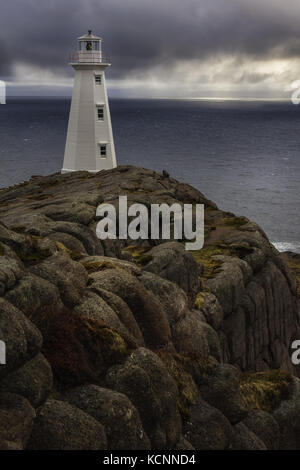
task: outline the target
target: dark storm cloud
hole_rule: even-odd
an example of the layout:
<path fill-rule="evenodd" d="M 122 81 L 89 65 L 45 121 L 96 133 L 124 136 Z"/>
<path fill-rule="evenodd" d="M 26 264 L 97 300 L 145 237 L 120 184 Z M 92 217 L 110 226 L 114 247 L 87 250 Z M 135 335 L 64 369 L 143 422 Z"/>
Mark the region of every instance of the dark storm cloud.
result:
<path fill-rule="evenodd" d="M 148 70 L 158 65 L 164 65 L 166 70 L 179 60 L 204 60 L 213 56 L 226 56 L 261 59 L 297 57 L 300 52 L 300 3 L 294 0 L 285 3 L 280 0 L 106 0 L 11 0 L 6 2 L 0 1 L 0 75 L 9 75 L 15 62 L 48 68 L 60 74 L 67 74 L 68 52 L 76 48 L 75 37 L 85 33 L 89 27 L 104 38 L 104 48 L 111 57 L 114 66 L 109 73 L 111 77 L 118 78 Z M 251 80 L 258 80 L 258 76 L 254 74 Z"/>

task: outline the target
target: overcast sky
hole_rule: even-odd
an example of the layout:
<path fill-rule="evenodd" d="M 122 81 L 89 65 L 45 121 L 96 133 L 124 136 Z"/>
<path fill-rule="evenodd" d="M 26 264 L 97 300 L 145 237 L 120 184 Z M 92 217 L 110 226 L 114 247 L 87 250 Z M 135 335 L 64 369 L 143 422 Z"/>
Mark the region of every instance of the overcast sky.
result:
<path fill-rule="evenodd" d="M 103 48 L 111 58 L 112 66 L 107 73 L 110 96 L 155 97 L 210 97 L 279 98 L 289 96 L 292 81 L 300 80 L 300 0 L 187 0 L 0 0 L 0 79 L 8 81 L 9 94 L 67 94 L 71 92 L 73 70 L 67 65 L 69 52 L 77 49 L 76 38 L 91 29 L 103 38 Z"/>

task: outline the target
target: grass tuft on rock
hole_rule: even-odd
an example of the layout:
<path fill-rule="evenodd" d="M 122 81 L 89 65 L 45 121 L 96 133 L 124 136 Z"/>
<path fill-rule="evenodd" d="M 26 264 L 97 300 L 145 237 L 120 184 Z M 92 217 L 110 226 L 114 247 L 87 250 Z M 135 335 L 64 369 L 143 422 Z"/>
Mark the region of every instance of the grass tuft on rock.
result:
<path fill-rule="evenodd" d="M 106 269 L 115 269 L 122 270 L 122 271 L 126 270 L 125 268 L 112 261 L 106 260 L 102 260 L 104 261 L 88 261 L 80 263 L 85 267 L 85 268 L 89 274 L 95 273 Z"/>
<path fill-rule="evenodd" d="M 231 253 L 228 247 L 224 247 L 219 244 L 215 245 L 209 245 L 205 246 L 200 250 L 191 251 L 192 255 L 197 262 L 203 265 L 203 272 L 202 276 L 204 280 L 213 278 L 219 272 L 222 265 L 222 261 L 213 258 L 218 255 L 227 255 Z"/>
<path fill-rule="evenodd" d="M 33 265 L 42 261 L 46 259 L 52 255 L 51 251 L 47 248 L 42 248 L 39 244 L 40 237 L 33 236 L 30 236 L 31 242 L 31 246 L 26 249 L 21 245 L 15 245 L 13 249 L 24 264 L 27 266 Z"/>
<path fill-rule="evenodd" d="M 248 223 L 248 220 L 244 217 L 240 217 L 235 216 L 231 217 L 225 217 L 221 220 L 221 224 L 227 226 L 227 227 L 231 227 L 237 229 L 238 229 L 242 226 Z"/>
<path fill-rule="evenodd" d="M 169 353 L 162 351 L 156 352 L 166 367 L 169 373 L 175 381 L 177 385 L 179 394 L 177 404 L 182 417 L 185 421 L 189 416 L 189 411 L 190 407 L 196 403 L 199 396 L 199 392 L 197 387 L 190 373 L 186 372 L 183 365 L 184 360 L 179 354 Z"/>
<path fill-rule="evenodd" d="M 58 250 L 68 254 L 71 258 L 72 260 L 77 261 L 78 261 L 85 256 L 86 256 L 85 254 L 68 249 L 63 243 L 58 241 L 57 243 L 56 241 L 56 246 Z"/>
<path fill-rule="evenodd" d="M 193 378 L 196 384 L 199 385 L 201 384 L 203 379 L 213 374 L 214 371 L 218 363 L 212 356 L 207 357 L 209 358 L 204 358 L 195 353 L 180 353 L 180 359 L 182 364 L 184 368 Z"/>
<path fill-rule="evenodd" d="M 123 248 L 123 250 L 129 252 L 134 259 L 137 264 L 142 267 L 149 263 L 152 259 L 152 256 L 146 253 L 151 249 L 150 247 L 146 247 L 133 245 L 129 245 L 129 246 Z"/>
<path fill-rule="evenodd" d="M 197 295 L 196 300 L 195 298 L 194 308 L 198 310 L 202 310 L 201 309 L 203 305 L 205 293 L 203 292 L 199 292 Z"/>
<path fill-rule="evenodd" d="M 183 420 L 186 421 L 189 417 L 189 413 L 190 407 L 196 403 L 199 396 L 198 386 L 204 378 L 212 374 L 217 364 L 217 362 L 211 357 L 204 359 L 196 354 L 186 353 L 171 353 L 159 350 L 160 351 L 155 351 L 165 365 L 169 373 L 173 378 L 177 385 L 179 394 L 178 399 L 178 406 Z"/>
<path fill-rule="evenodd" d="M 240 386 L 241 393 L 245 403 L 245 406 L 249 409 L 258 409 L 271 412 L 279 406 L 281 401 L 288 398 L 290 391 L 290 387 L 292 380 L 292 376 L 284 371 L 278 370 L 270 370 L 272 371 L 253 373 L 246 373 L 242 374 Z"/>
<path fill-rule="evenodd" d="M 248 246 L 241 244 L 234 244 L 228 245 L 224 243 L 218 242 L 219 243 L 205 245 L 201 250 L 190 251 L 192 255 L 197 262 L 203 265 L 202 279 L 205 283 L 205 280 L 214 278 L 220 271 L 223 263 L 220 259 L 214 258 L 217 256 L 228 256 L 237 257 L 242 259 L 253 252 L 252 248 Z"/>

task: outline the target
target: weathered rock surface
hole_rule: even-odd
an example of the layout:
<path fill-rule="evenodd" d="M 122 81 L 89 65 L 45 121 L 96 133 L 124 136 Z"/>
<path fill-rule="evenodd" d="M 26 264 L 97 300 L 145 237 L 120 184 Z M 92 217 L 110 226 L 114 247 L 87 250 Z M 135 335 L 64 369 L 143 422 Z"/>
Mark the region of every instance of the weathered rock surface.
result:
<path fill-rule="evenodd" d="M 35 416 L 35 412 L 26 399 L 13 393 L 4 393 L 0 392 L 0 450 L 22 450 L 24 449 L 31 434 Z"/>
<path fill-rule="evenodd" d="M 38 410 L 28 447 L 29 449 L 36 450 L 105 450 L 107 447 L 107 442 L 104 427 L 92 417 L 78 408 L 61 401 L 53 400 L 49 400 Z"/>
<path fill-rule="evenodd" d="M 106 433 L 108 444 L 108 449 L 117 450 L 146 450 L 151 448 L 149 439 L 143 429 L 139 414 L 137 410 L 129 400 L 126 395 L 101 387 L 94 385 L 87 385 L 72 389 L 66 393 L 64 398 L 71 404 L 79 408 L 93 417 L 103 425 Z"/>
<path fill-rule="evenodd" d="M 294 381 L 291 395 L 287 399 L 283 401 L 278 408 L 274 411 L 273 416 L 279 425 L 279 448 L 285 450 L 294 450 L 299 449 L 300 443 L 300 426 L 299 422 L 300 404 L 300 383 L 299 379 L 294 379 Z"/>
<path fill-rule="evenodd" d="M 268 450 L 273 450 L 280 449 L 279 441 L 280 435 L 279 425 L 272 415 L 262 410 L 251 410 L 248 414 L 246 418 L 243 422 L 247 427 L 251 431 L 264 443 Z"/>
<path fill-rule="evenodd" d="M 198 264 L 190 253 L 186 250 L 182 244 L 175 242 L 168 243 L 164 243 L 150 250 L 147 255 L 152 258 L 146 265 L 144 268 L 145 270 L 159 275 L 159 276 L 175 283 L 185 291 L 188 296 L 191 305 L 192 307 L 198 292 L 201 290 L 201 279 L 202 267 Z"/>
<path fill-rule="evenodd" d="M 30 271 L 40 278 L 47 280 L 54 284 L 58 289 L 62 300 L 65 305 L 72 307 L 80 302 L 85 291 L 88 275 L 84 267 L 79 264 L 81 263 L 74 262 L 66 253 L 57 253 L 35 266 L 31 267 Z"/>
<path fill-rule="evenodd" d="M 42 344 L 42 336 L 38 329 L 28 320 L 24 314 L 4 299 L 0 299 L 0 339 L 5 342 L 6 348 L 6 364 L 0 366 L 0 377 L 3 377 L 9 373 L 22 365 L 40 351 Z"/>
<path fill-rule="evenodd" d="M 239 380 L 240 372 L 234 367 L 228 364 L 224 365 L 218 365 L 210 376 L 203 378 L 199 387 L 201 395 L 209 404 L 219 409 L 228 419 L 233 425 L 241 421 L 247 414 L 247 413 L 240 391 L 240 385 Z"/>
<path fill-rule="evenodd" d="M 233 431 L 229 422 L 225 416 L 219 411 L 211 406 L 203 400 L 199 400 L 191 409 L 190 417 L 185 426 L 184 431 L 184 435 L 189 442 L 193 445 L 196 450 L 224 450 L 228 448 L 232 439 Z"/>
<path fill-rule="evenodd" d="M 42 354 L 38 354 L 32 359 L 24 364 L 24 365 L 7 376 L 0 382 L 0 392 L 8 391 L 22 396 L 28 400 L 34 408 L 43 403 L 49 395 L 52 390 L 53 384 L 53 379 L 52 370 L 48 362 Z"/>
<path fill-rule="evenodd" d="M 234 426 L 234 434 L 232 440 L 232 450 L 267 450 L 266 446 L 253 432 L 248 429 L 246 425 L 242 423 L 238 423 L 238 424 Z"/>
<path fill-rule="evenodd" d="M 181 431 L 181 422 L 177 406 L 177 396 L 178 394 L 176 384 L 168 372 L 164 365 L 156 355 L 148 350 L 141 348 L 130 355 L 126 362 L 121 366 L 115 366 L 108 371 L 106 379 L 107 384 L 112 388 L 127 395 L 131 401 L 139 411 L 145 429 L 151 441 L 152 448 L 157 449 L 172 448 L 179 439 Z"/>
<path fill-rule="evenodd" d="M 249 220 L 220 210 L 196 189 L 150 170 L 126 166 L 93 175 L 83 172 L 35 178 L 17 186 L 0 191 L 0 340 L 6 344 L 6 364 L 0 364 L 0 449 L 175 449 L 300 449 L 299 404 L 299 382 L 289 374 L 300 376 L 299 366 L 292 365 L 290 347 L 293 339 L 300 339 L 299 291 L 300 279 L 300 257 L 290 253 L 279 255 L 260 228 Z M 139 201 L 149 208 L 151 203 L 201 203 L 205 205 L 205 244 L 201 251 L 186 251 L 183 242 L 171 240 L 99 240 L 96 235 L 96 208 L 101 203 L 113 203 L 117 208 L 119 195 L 127 195 L 129 204 Z"/>
<path fill-rule="evenodd" d="M 148 347 L 160 349 L 169 346 L 171 342 L 171 334 L 166 315 L 158 299 L 149 291 L 132 275 L 123 270 L 113 269 L 108 269 L 93 276 L 94 282 L 91 287 L 101 287 L 118 296 L 126 303 L 132 312 L 137 323 L 142 333 L 145 343 Z"/>

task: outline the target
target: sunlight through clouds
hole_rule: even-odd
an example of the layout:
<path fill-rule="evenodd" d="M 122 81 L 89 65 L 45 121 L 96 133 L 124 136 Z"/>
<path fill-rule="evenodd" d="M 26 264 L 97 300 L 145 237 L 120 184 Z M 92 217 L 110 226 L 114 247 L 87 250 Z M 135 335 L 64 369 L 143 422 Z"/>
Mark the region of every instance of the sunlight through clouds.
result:
<path fill-rule="evenodd" d="M 300 78 L 300 30 L 299 25 L 300 1 L 291 0 L 287 3 L 277 0 L 253 1 L 237 0 L 169 0 L 105 0 L 101 2 L 94 0 L 53 0 L 49 2 L 15 0 L 7 4 L 0 17 L 0 78 L 8 82 L 8 93 L 26 93 L 29 87 L 34 94 L 34 87 L 43 88 L 45 94 L 70 94 L 73 74 L 68 64 L 69 52 L 76 49 L 76 38 L 90 28 L 104 38 L 104 50 L 111 58 L 112 66 L 107 73 L 108 85 L 112 96 L 144 97 L 172 97 L 185 98 L 222 96 L 229 97 L 286 98 L 289 94 L 290 84 Z M 14 24 L 14 34 L 10 33 Z"/>

